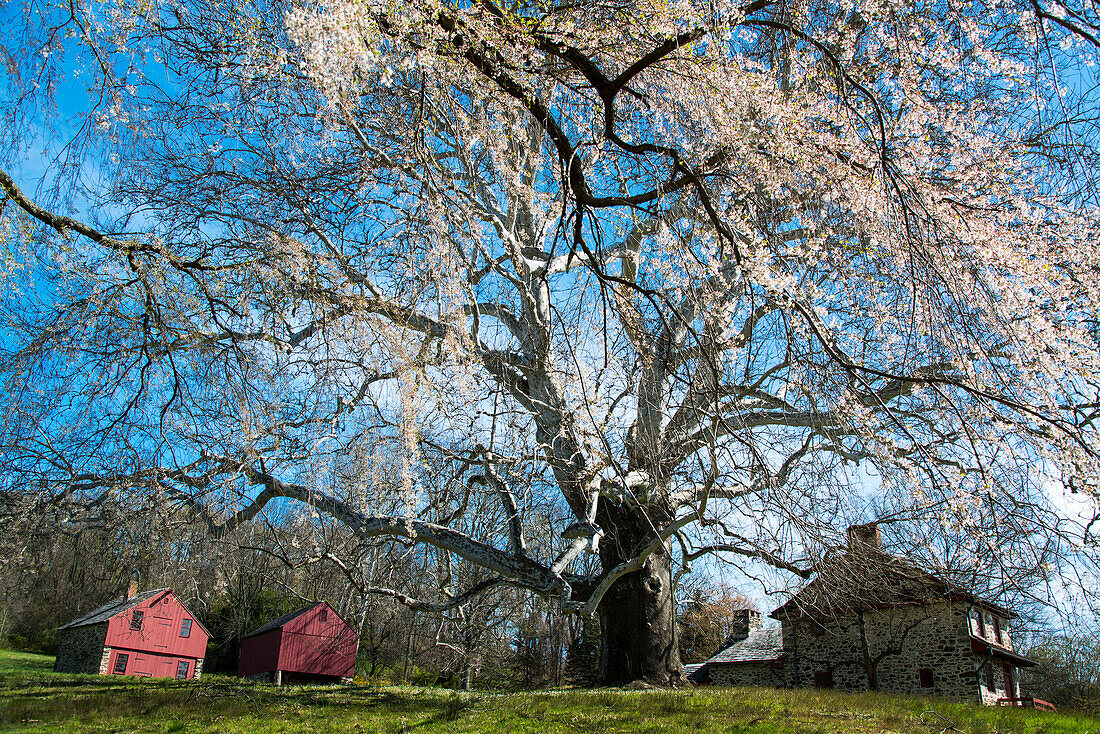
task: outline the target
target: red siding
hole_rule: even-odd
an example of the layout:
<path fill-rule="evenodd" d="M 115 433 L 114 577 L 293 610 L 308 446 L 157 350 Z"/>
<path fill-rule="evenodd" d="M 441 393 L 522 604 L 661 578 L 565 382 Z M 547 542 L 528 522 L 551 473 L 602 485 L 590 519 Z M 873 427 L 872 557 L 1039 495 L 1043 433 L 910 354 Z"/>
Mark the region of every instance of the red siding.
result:
<path fill-rule="evenodd" d="M 279 670 L 286 672 L 345 677 L 353 676 L 358 642 L 356 633 L 327 603 L 323 603 L 289 621 L 279 630 L 275 630 L 243 640 L 238 675 L 248 675 Z"/>
<path fill-rule="evenodd" d="M 129 651 L 152 654 L 150 666 L 169 665 L 165 660 L 190 660 L 188 677 L 193 677 L 194 661 L 204 658 L 209 635 L 169 589 L 109 619 L 105 645 Z M 134 630 L 130 627 L 136 610 L 143 612 L 144 616 L 140 629 Z M 169 675 L 162 672 L 129 672 L 135 664 L 136 656 L 130 659 L 128 674 L 146 674 L 161 677 Z M 181 637 L 180 633 L 185 619 L 192 620 L 189 637 Z M 175 677 L 176 669 L 174 663 L 169 677 Z"/>
<path fill-rule="evenodd" d="M 357 650 L 357 638 L 353 629 L 325 602 L 290 621 L 283 627 L 284 633 L 279 656 L 279 669 L 292 672 L 338 676 L 350 676 L 354 674 L 355 659 Z"/>
<path fill-rule="evenodd" d="M 357 647 L 354 632 L 349 630 L 349 634 L 340 636 L 324 636 L 290 633 L 284 633 L 279 656 L 279 669 L 284 671 L 345 677 L 354 675 L 355 659 Z"/>
<path fill-rule="evenodd" d="M 109 659 L 108 674 L 115 674 L 119 654 L 124 654 L 128 657 L 123 675 L 173 678 L 177 677 L 179 662 L 187 662 L 187 679 L 194 678 L 196 660 L 192 658 L 167 655 L 129 650 L 114 650 Z"/>
<path fill-rule="evenodd" d="M 237 674 L 242 677 L 270 672 L 277 669 L 281 634 L 282 630 L 277 628 L 259 635 L 244 638 L 241 649 Z"/>

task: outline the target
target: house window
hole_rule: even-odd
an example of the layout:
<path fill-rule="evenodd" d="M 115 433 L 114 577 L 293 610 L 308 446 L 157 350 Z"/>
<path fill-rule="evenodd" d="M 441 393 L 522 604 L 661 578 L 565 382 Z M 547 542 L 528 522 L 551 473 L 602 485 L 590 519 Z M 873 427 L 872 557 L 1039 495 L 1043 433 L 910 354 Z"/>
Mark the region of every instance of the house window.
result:
<path fill-rule="evenodd" d="M 142 610 L 135 610 L 132 615 L 130 626 L 130 630 L 138 630 L 142 629 L 144 613 Z"/>
<path fill-rule="evenodd" d="M 820 688 L 829 689 L 833 688 L 833 680 L 831 671 L 816 671 L 814 674 L 814 684 L 816 688 Z"/>
<path fill-rule="evenodd" d="M 176 674 L 176 679 L 185 679 L 188 677 L 189 663 L 190 662 L 182 660 L 178 662 Z"/>
<path fill-rule="evenodd" d="M 183 638 L 188 638 L 190 635 L 193 621 L 190 619 L 184 619 L 181 624 L 179 636 Z"/>
<path fill-rule="evenodd" d="M 920 688 L 932 688 L 935 686 L 933 669 L 929 668 L 923 668 L 918 670 L 919 677 Z"/>
<path fill-rule="evenodd" d="M 992 618 L 992 625 L 995 641 L 998 644 L 1002 644 L 1002 636 L 1001 632 L 1000 621 L 998 617 L 994 616 Z"/>
<path fill-rule="evenodd" d="M 128 661 L 128 654 L 117 653 L 113 673 L 121 675 L 125 673 Z"/>
<path fill-rule="evenodd" d="M 985 633 L 984 623 L 982 611 L 977 608 L 973 608 L 974 632 L 977 636 L 984 637 Z"/>
<path fill-rule="evenodd" d="M 321 609 L 318 616 L 319 620 L 323 622 L 328 620 L 328 611 L 327 607 Z"/>
<path fill-rule="evenodd" d="M 991 662 L 985 665 L 984 670 L 986 690 L 989 692 L 996 692 L 996 684 L 993 666 Z"/>

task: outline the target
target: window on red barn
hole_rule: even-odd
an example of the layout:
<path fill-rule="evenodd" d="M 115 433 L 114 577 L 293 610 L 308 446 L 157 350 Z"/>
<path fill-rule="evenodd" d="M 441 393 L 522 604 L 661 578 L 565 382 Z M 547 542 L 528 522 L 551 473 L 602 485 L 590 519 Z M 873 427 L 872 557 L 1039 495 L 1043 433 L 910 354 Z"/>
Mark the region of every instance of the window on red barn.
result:
<path fill-rule="evenodd" d="M 328 620 L 328 611 L 327 607 L 323 607 L 320 611 L 319 616 L 319 621 L 323 622 Z"/>
<path fill-rule="evenodd" d="M 188 638 L 191 632 L 193 621 L 190 619 L 184 619 L 181 624 L 179 636 L 183 638 Z"/>
<path fill-rule="evenodd" d="M 189 666 L 189 662 L 181 660 L 178 663 L 176 674 L 176 679 L 186 679 L 188 675 Z"/>
<path fill-rule="evenodd" d="M 814 675 L 814 684 L 816 688 L 822 688 L 829 689 L 833 688 L 833 680 L 831 671 L 816 671 Z"/>
<path fill-rule="evenodd" d="M 925 688 L 932 688 L 935 686 L 933 669 L 929 668 L 919 669 L 919 679 L 920 687 Z"/>
<path fill-rule="evenodd" d="M 130 630 L 139 630 L 142 628 L 144 615 L 144 611 L 140 610 L 135 610 L 132 615 L 130 626 Z"/>
<path fill-rule="evenodd" d="M 119 653 L 116 657 L 113 673 L 121 675 L 125 673 L 128 661 L 128 654 Z"/>

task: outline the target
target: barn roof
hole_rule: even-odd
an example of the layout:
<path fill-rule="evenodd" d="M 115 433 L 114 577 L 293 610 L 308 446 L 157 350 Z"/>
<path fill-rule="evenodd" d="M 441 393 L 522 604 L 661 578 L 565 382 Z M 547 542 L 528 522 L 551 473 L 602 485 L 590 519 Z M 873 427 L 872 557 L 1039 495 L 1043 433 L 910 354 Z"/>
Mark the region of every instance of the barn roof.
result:
<path fill-rule="evenodd" d="M 782 654 L 782 630 L 778 627 L 770 628 L 757 628 L 750 631 L 748 637 L 720 651 L 706 661 L 706 665 L 728 663 L 757 662 L 769 662 L 779 659 Z"/>
<path fill-rule="evenodd" d="M 283 626 L 294 619 L 317 607 L 326 603 L 322 601 L 313 603 L 279 617 L 252 631 L 244 636 L 246 638 L 261 634 Z"/>
<path fill-rule="evenodd" d="M 58 629 L 68 629 L 105 622 L 116 615 L 126 611 L 155 596 L 171 590 L 166 588 L 162 588 L 139 593 L 135 597 L 126 598 L 122 597 L 109 602 L 87 614 L 77 618 L 62 626 Z"/>

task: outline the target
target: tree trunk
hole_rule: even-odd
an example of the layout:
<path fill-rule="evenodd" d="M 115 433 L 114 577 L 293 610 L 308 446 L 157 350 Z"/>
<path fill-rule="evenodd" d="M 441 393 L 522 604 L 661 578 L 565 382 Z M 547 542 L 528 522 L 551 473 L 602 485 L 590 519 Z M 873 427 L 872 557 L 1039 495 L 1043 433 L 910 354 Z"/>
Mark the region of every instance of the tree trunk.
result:
<path fill-rule="evenodd" d="M 602 634 L 601 654 L 598 681 L 601 685 L 619 685 L 640 681 L 659 686 L 679 686 L 685 681 L 679 654 L 674 595 L 672 584 L 671 555 L 665 547 L 651 554 L 641 570 L 623 576 L 609 590 L 598 608 Z M 617 522 L 609 526 L 617 529 L 601 542 L 601 561 L 605 571 L 609 571 L 651 539 L 651 526 L 643 517 L 636 517 L 625 523 Z M 625 520 L 622 510 L 615 508 L 620 520 Z M 633 526 L 638 531 L 630 532 L 629 526 Z"/>
<path fill-rule="evenodd" d="M 868 690 L 873 691 L 878 691 L 877 668 L 877 661 L 873 660 L 870 652 L 866 629 L 866 620 L 863 610 L 857 611 L 857 621 L 860 637 L 860 641 L 864 664 L 868 685 Z"/>

